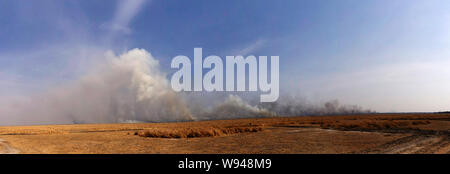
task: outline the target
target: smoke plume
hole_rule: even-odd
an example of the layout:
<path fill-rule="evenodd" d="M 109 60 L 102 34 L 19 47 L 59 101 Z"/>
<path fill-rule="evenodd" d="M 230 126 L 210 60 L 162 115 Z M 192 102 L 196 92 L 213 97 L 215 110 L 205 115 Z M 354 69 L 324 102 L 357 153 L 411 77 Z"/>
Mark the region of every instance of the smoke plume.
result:
<path fill-rule="evenodd" d="M 166 121 L 183 121 L 192 120 L 192 117 L 182 100 L 172 91 L 164 74 L 160 72 L 158 62 L 151 54 L 142 49 L 134 49 L 119 56 L 114 55 L 111 51 L 105 54 L 106 60 L 105 64 L 94 66 L 88 73 L 77 80 L 68 84 L 60 86 L 43 93 L 34 95 L 26 99 L 19 100 L 9 103 L 4 110 L 0 111 L 2 116 L 7 118 L 10 121 L 14 120 L 17 124 L 39 124 L 62 123 L 98 123 L 142 121 L 146 122 L 151 121 L 157 122 Z"/>
<path fill-rule="evenodd" d="M 210 101 L 200 102 L 201 97 L 189 98 L 182 94 L 173 92 L 165 75 L 159 68 L 159 63 L 150 53 L 143 49 L 134 49 L 117 56 L 111 51 L 106 53 L 104 62 L 93 66 L 83 75 L 72 82 L 47 89 L 47 91 L 36 93 L 24 98 L 16 98 L 0 101 L 2 108 L 0 112 L 0 124 L 16 125 L 21 124 L 57 124 L 90 123 L 159 122 L 182 121 L 238 118 L 255 117 L 262 117 L 300 115 L 346 114 L 368 112 L 356 106 L 340 106 L 337 101 L 328 102 L 322 107 L 307 105 L 295 99 L 281 99 L 275 103 L 257 103 L 253 105 L 236 95 L 229 95 L 225 97 L 219 98 L 220 102 L 215 104 L 204 104 Z M 187 100 L 191 103 L 201 103 L 197 105 L 187 104 Z"/>

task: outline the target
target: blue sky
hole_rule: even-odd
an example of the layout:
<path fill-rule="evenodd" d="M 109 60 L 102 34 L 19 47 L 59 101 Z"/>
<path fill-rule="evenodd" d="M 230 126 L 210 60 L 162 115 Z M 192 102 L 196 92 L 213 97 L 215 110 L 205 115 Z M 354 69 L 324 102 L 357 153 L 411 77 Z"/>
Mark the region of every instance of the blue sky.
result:
<path fill-rule="evenodd" d="M 87 64 L 95 60 L 96 56 L 108 50 L 120 53 L 133 48 L 144 48 L 160 61 L 161 69 L 170 74 L 170 60 L 177 55 L 185 55 L 192 57 L 194 47 L 202 47 L 204 55 L 214 54 L 221 56 L 238 54 L 271 55 L 280 56 L 280 78 L 281 92 L 304 97 L 312 101 L 318 102 L 337 99 L 346 104 L 355 104 L 381 112 L 402 111 L 437 111 L 450 109 L 450 69 L 450 0 L 364 0 L 319 0 L 303 1 L 299 0 L 285 1 L 266 0 L 188 1 L 177 0 L 171 1 L 162 0 L 104 1 L 59 1 L 54 0 L 26 1 L 0 0 L 0 94 L 23 93 L 27 91 L 44 90 L 49 86 L 73 79 L 83 73 Z"/>

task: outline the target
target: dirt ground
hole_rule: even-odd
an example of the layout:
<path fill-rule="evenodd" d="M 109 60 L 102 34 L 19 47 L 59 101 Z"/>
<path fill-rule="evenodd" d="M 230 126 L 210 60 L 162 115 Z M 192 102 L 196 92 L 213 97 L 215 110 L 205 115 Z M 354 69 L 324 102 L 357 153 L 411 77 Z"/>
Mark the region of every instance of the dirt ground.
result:
<path fill-rule="evenodd" d="M 225 120 L 173 123 L 104 124 L 53 125 L 37 126 L 16 126 L 0 127 L 0 153 L 8 153 L 81 154 L 87 153 L 95 154 L 123 153 L 127 154 L 140 153 L 184 154 L 189 153 L 249 153 L 253 154 L 268 153 L 314 154 L 321 153 L 450 153 L 450 140 L 449 136 L 450 124 L 450 114 L 372 114 L 371 115 L 343 116 L 270 118 L 252 119 Z M 218 136 L 183 138 L 164 138 L 139 136 L 141 132 L 152 130 L 165 130 L 169 131 L 181 129 L 185 130 L 193 128 L 199 129 L 207 127 L 221 128 L 238 127 L 260 127 L 264 131 L 227 134 Z"/>

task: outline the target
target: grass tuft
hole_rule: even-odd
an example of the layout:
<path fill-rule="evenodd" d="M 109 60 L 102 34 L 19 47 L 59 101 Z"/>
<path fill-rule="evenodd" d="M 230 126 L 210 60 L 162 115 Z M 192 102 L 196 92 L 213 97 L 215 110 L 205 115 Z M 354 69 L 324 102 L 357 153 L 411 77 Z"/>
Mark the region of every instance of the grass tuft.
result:
<path fill-rule="evenodd" d="M 142 137 L 163 138 L 190 138 L 207 137 L 211 137 L 222 136 L 240 133 L 253 132 L 258 132 L 263 131 L 263 127 L 254 126 L 250 126 L 246 127 L 228 127 L 220 128 L 216 127 L 194 128 L 188 128 L 166 129 L 151 129 L 134 133 Z"/>

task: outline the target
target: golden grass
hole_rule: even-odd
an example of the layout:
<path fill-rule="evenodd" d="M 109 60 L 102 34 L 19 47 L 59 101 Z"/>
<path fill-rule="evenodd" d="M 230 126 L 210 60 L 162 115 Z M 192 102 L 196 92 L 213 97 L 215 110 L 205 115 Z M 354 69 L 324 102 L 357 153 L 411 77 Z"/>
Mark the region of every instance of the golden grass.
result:
<path fill-rule="evenodd" d="M 424 114 L 370 114 L 356 115 L 334 116 L 301 117 L 280 119 L 275 123 L 270 124 L 264 123 L 270 126 L 283 127 L 310 127 L 326 129 L 332 129 L 346 131 L 373 131 L 395 133 L 408 133 L 431 134 L 435 134 L 450 135 L 450 114 L 442 114 L 426 113 Z"/>
<path fill-rule="evenodd" d="M 240 133 L 253 132 L 258 132 L 263 131 L 263 127 L 255 126 L 251 127 L 249 126 L 247 127 L 226 127 L 222 128 L 216 127 L 192 128 L 186 128 L 164 129 L 151 129 L 143 131 L 135 132 L 135 134 L 143 137 L 164 138 L 188 138 L 205 137 L 209 137 L 222 136 Z"/>
<path fill-rule="evenodd" d="M 285 117 L 204 121 L 168 123 L 99 124 L 53 125 L 19 126 L 0 126 L 0 138 L 22 153 L 330 153 L 343 153 L 360 152 L 412 134 L 417 135 L 443 135 L 443 140 L 447 141 L 450 129 L 450 114 L 372 114 L 337 116 Z M 449 146 L 444 143 L 441 147 L 433 147 L 430 152 L 440 148 L 439 153 L 447 153 Z M 352 131 L 325 131 L 324 129 L 348 130 Z M 210 138 L 189 138 L 191 137 L 212 137 Z M 162 137 L 160 138 L 146 138 L 148 137 Z M 172 137 L 177 139 L 168 139 Z"/>
<path fill-rule="evenodd" d="M 430 121 L 424 120 L 385 120 L 382 121 L 378 120 L 349 120 L 345 121 L 334 121 L 323 122 L 321 125 L 322 128 L 329 128 L 341 130 L 376 130 L 397 129 L 417 129 L 419 125 L 426 125 L 431 123 Z"/>
<path fill-rule="evenodd" d="M 100 132 L 129 132 L 131 135 L 138 131 L 138 135 L 148 131 L 150 135 L 155 135 L 155 137 L 163 137 L 163 135 L 169 137 L 187 137 L 189 136 L 196 137 L 219 136 L 242 132 L 238 129 L 251 129 L 242 131 L 245 132 L 259 131 L 254 127 L 262 127 L 266 128 L 273 127 L 308 127 L 345 130 L 375 131 L 391 129 L 417 130 L 449 132 L 450 128 L 450 114 L 443 113 L 439 114 L 426 113 L 424 114 L 369 114 L 355 115 L 333 116 L 310 116 L 288 117 L 257 118 L 226 120 L 200 121 L 172 123 L 144 123 L 122 124 L 91 124 L 69 125 L 47 125 L 25 126 L 0 126 L 0 135 L 53 135 L 77 133 Z M 161 134 L 161 136 L 156 135 Z"/>

